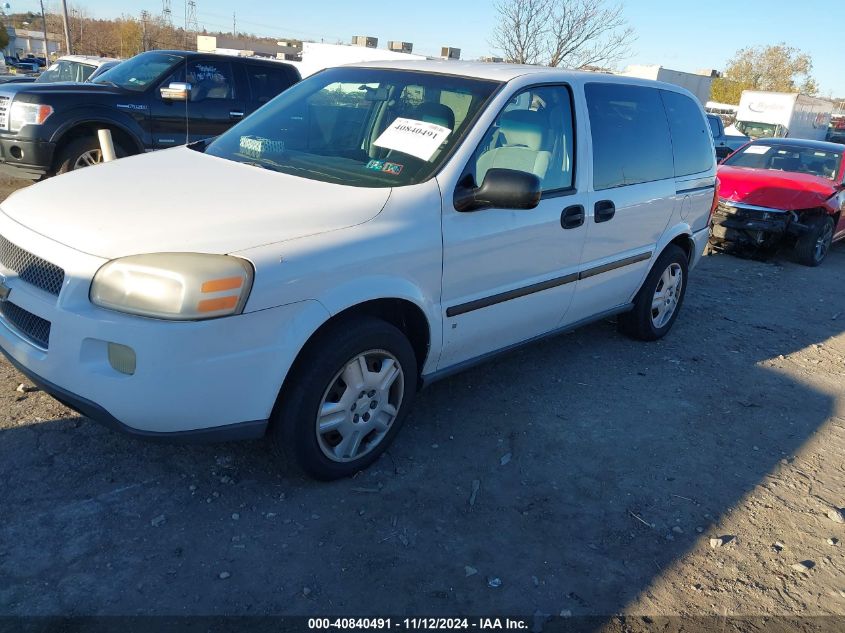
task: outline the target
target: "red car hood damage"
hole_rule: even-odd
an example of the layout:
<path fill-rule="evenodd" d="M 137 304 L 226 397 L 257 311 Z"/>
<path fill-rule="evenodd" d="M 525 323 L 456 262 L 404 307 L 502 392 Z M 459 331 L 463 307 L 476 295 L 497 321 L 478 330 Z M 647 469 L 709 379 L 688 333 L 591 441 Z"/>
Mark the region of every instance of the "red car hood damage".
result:
<path fill-rule="evenodd" d="M 798 210 L 821 207 L 829 207 L 828 201 L 836 192 L 833 182 L 825 178 L 802 173 L 786 172 L 775 170 L 722 166 L 718 170 L 720 185 L 719 196 L 723 199 L 764 207 L 785 210 Z"/>

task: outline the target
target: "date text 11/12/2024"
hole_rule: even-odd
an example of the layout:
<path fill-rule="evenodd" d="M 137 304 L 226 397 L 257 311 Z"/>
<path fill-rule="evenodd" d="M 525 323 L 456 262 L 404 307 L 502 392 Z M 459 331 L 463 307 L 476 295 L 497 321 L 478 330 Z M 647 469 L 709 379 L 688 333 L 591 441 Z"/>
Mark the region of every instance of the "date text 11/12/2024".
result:
<path fill-rule="evenodd" d="M 528 630 L 530 626 L 527 620 L 516 618 L 485 618 L 405 618 L 401 619 L 381 618 L 308 618 L 308 630 L 372 630 L 377 631 L 400 630 Z"/>

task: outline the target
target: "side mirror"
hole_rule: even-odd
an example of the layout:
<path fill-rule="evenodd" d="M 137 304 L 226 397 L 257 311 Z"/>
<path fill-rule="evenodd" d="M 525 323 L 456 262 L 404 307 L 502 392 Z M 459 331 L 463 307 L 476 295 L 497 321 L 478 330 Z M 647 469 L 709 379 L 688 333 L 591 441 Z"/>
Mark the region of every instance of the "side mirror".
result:
<path fill-rule="evenodd" d="M 454 208 L 460 212 L 470 212 L 488 208 L 521 209 L 526 210 L 536 208 L 540 202 L 542 191 L 540 178 L 533 174 L 515 170 L 500 168 L 492 168 L 487 171 L 483 182 L 479 188 L 464 184 L 459 184 L 454 195 Z"/>
<path fill-rule="evenodd" d="M 187 101 L 191 90 L 191 85 L 187 83 L 175 82 L 163 87 L 160 90 L 161 97 L 166 100 L 173 101 Z"/>

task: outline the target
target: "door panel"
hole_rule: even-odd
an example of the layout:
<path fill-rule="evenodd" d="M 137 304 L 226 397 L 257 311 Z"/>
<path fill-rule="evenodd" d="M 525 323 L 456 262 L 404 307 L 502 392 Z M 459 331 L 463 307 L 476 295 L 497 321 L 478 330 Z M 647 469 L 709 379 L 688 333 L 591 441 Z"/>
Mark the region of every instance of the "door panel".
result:
<path fill-rule="evenodd" d="M 586 227 L 578 218 L 578 207 L 586 207 L 586 196 L 573 189 L 574 158 L 573 121 L 569 89 L 564 86 L 544 86 L 531 88 L 516 95 L 488 131 L 467 168 L 462 182 L 478 185 L 490 169 L 512 169 L 538 175 L 546 192 L 537 207 L 531 210 L 488 209 L 460 214 L 454 209 L 451 191 L 444 193 L 443 233 L 444 259 L 442 304 L 444 309 L 444 345 L 438 369 L 443 369 L 548 332 L 554 328 L 569 308 L 575 289 Z"/>
<path fill-rule="evenodd" d="M 192 86 L 188 102 L 167 101 L 161 98 L 157 91 L 152 95 L 153 141 L 156 148 L 171 147 L 219 135 L 243 118 L 245 114 L 245 103 L 238 90 L 230 63 L 216 60 L 192 59 L 186 67 L 181 67 L 161 84 L 166 85 L 172 82 L 186 82 Z"/>
<path fill-rule="evenodd" d="M 646 273 L 651 255 L 680 201 L 676 196 L 674 162 L 669 125 L 660 93 L 657 89 L 639 86 L 596 82 L 585 85 L 585 94 L 589 112 L 593 174 L 592 190 L 588 197 L 587 237 L 582 260 L 583 278 L 579 283 L 573 307 L 562 323 L 576 322 L 628 303 Z M 707 132 L 708 152 L 712 155 L 709 130 Z"/>

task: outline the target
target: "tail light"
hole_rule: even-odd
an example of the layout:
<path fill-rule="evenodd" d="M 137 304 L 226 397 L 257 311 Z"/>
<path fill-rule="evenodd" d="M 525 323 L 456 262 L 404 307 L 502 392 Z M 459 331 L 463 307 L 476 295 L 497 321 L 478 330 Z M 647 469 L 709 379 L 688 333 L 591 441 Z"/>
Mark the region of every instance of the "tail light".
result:
<path fill-rule="evenodd" d="M 720 181 L 717 176 L 715 181 L 714 194 L 708 219 L 708 225 L 709 225 L 713 215 L 718 206 L 719 202 Z"/>

